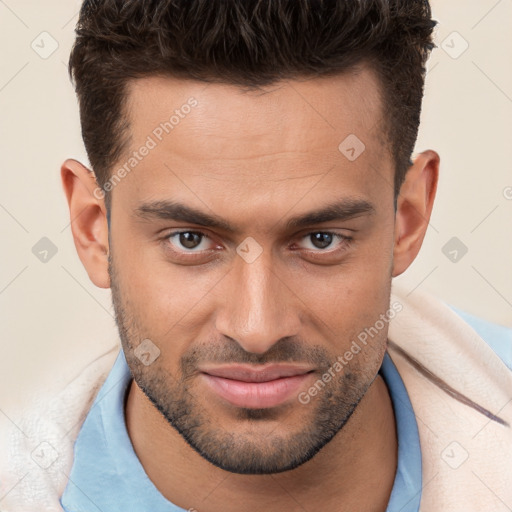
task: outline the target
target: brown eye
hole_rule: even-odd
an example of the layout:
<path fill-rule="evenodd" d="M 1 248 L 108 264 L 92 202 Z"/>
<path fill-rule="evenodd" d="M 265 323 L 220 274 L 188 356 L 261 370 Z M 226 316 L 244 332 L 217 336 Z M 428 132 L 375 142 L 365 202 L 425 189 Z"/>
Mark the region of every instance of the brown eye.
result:
<path fill-rule="evenodd" d="M 333 235 L 330 233 L 319 232 L 317 233 L 313 233 L 309 235 L 312 242 L 315 247 L 320 249 L 324 249 L 328 247 L 332 244 L 333 239 Z"/>
<path fill-rule="evenodd" d="M 172 246 L 173 250 L 184 252 L 200 252 L 209 248 L 207 243 L 202 243 L 210 238 L 205 234 L 201 232 L 191 231 L 180 231 L 178 232 L 173 232 L 166 236 L 166 238 Z"/>
<path fill-rule="evenodd" d="M 329 232 L 322 232 L 311 232 L 302 237 L 307 243 L 302 247 L 313 252 L 323 252 L 323 250 L 329 249 L 336 250 L 336 248 L 341 248 L 349 242 L 351 238 L 337 233 Z"/>
<path fill-rule="evenodd" d="M 197 233 L 193 232 L 183 232 L 178 234 L 179 243 L 183 245 L 183 247 L 190 249 L 196 248 L 196 246 L 200 243 L 201 239 L 201 235 Z"/>

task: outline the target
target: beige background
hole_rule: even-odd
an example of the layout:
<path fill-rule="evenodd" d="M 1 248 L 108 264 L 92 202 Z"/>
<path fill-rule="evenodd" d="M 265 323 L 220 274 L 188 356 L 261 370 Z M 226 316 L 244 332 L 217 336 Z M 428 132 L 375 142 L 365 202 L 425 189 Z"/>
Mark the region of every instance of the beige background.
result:
<path fill-rule="evenodd" d="M 0 68 L 1 150 L 0 224 L 2 232 L 2 263 L 0 267 L 1 352 L 0 365 L 0 416 L 16 418 L 15 405 L 27 402 L 36 387 L 55 386 L 70 379 L 91 354 L 100 352 L 116 342 L 117 333 L 110 303 L 110 292 L 93 287 L 76 254 L 69 227 L 68 212 L 59 177 L 59 166 L 66 157 L 84 158 L 75 97 L 67 75 L 67 64 L 79 2 L 75 1 L 0 0 L 0 39 L 3 63 Z M 440 22 L 436 30 L 437 46 L 429 60 L 422 120 L 416 153 L 431 147 L 441 154 L 441 175 L 437 201 L 421 254 L 400 281 L 412 293 L 420 289 L 430 291 L 453 305 L 494 322 L 512 327 L 512 35 L 512 0 L 436 0 L 432 2 L 434 17 Z M 58 252 L 44 264 L 31 251 L 42 237 L 50 238 Z M 469 249 L 455 264 L 441 250 L 455 236 Z M 58 42 L 58 49 L 44 59 L 31 47 L 32 41 L 39 52 L 49 52 Z"/>

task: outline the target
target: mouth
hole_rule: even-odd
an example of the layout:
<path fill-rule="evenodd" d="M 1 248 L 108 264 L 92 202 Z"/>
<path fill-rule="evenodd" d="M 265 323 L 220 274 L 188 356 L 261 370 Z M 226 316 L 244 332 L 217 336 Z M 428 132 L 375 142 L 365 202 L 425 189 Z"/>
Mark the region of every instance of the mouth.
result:
<path fill-rule="evenodd" d="M 280 405 L 297 396 L 299 390 L 315 371 L 309 367 L 293 365 L 274 365 L 258 368 L 239 365 L 226 366 L 202 369 L 200 374 L 208 387 L 220 398 L 237 407 L 250 408 L 268 408 Z"/>

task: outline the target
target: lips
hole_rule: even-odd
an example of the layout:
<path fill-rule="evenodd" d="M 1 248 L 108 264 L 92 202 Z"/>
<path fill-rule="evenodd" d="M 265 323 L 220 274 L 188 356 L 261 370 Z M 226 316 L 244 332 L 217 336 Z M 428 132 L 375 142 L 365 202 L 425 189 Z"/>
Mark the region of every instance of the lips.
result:
<path fill-rule="evenodd" d="M 235 406 L 249 408 L 264 408 L 275 407 L 297 396 L 298 391 L 305 381 L 311 378 L 313 371 L 310 367 L 295 365 L 274 365 L 257 368 L 239 365 L 231 365 L 222 367 L 203 368 L 201 376 L 209 389 L 222 399 Z"/>

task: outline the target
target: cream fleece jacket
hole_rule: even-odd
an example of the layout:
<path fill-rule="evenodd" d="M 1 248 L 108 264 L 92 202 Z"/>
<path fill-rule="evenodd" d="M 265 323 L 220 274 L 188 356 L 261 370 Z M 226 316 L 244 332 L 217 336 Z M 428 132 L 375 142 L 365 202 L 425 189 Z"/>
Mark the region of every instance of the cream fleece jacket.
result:
<path fill-rule="evenodd" d="M 394 284 L 391 303 L 399 301 L 403 308 L 389 323 L 389 353 L 405 384 L 417 419 L 422 455 L 423 485 L 420 512 L 511 512 L 512 505 L 512 372 L 477 333 L 445 304 L 430 295 L 417 291 L 408 296 Z M 90 362 L 79 375 L 54 397 L 38 396 L 35 406 L 26 411 L 16 424 L 4 418 L 0 423 L 0 512 L 62 512 L 59 499 L 67 483 L 73 460 L 73 444 L 96 395 L 111 369 L 119 349 L 117 344 L 108 351 Z M 446 383 L 447 390 L 443 391 L 426 376 L 420 364 Z M 464 395 L 473 403 L 468 405 L 457 393 Z M 500 420 L 492 419 L 488 413 L 497 416 Z"/>

